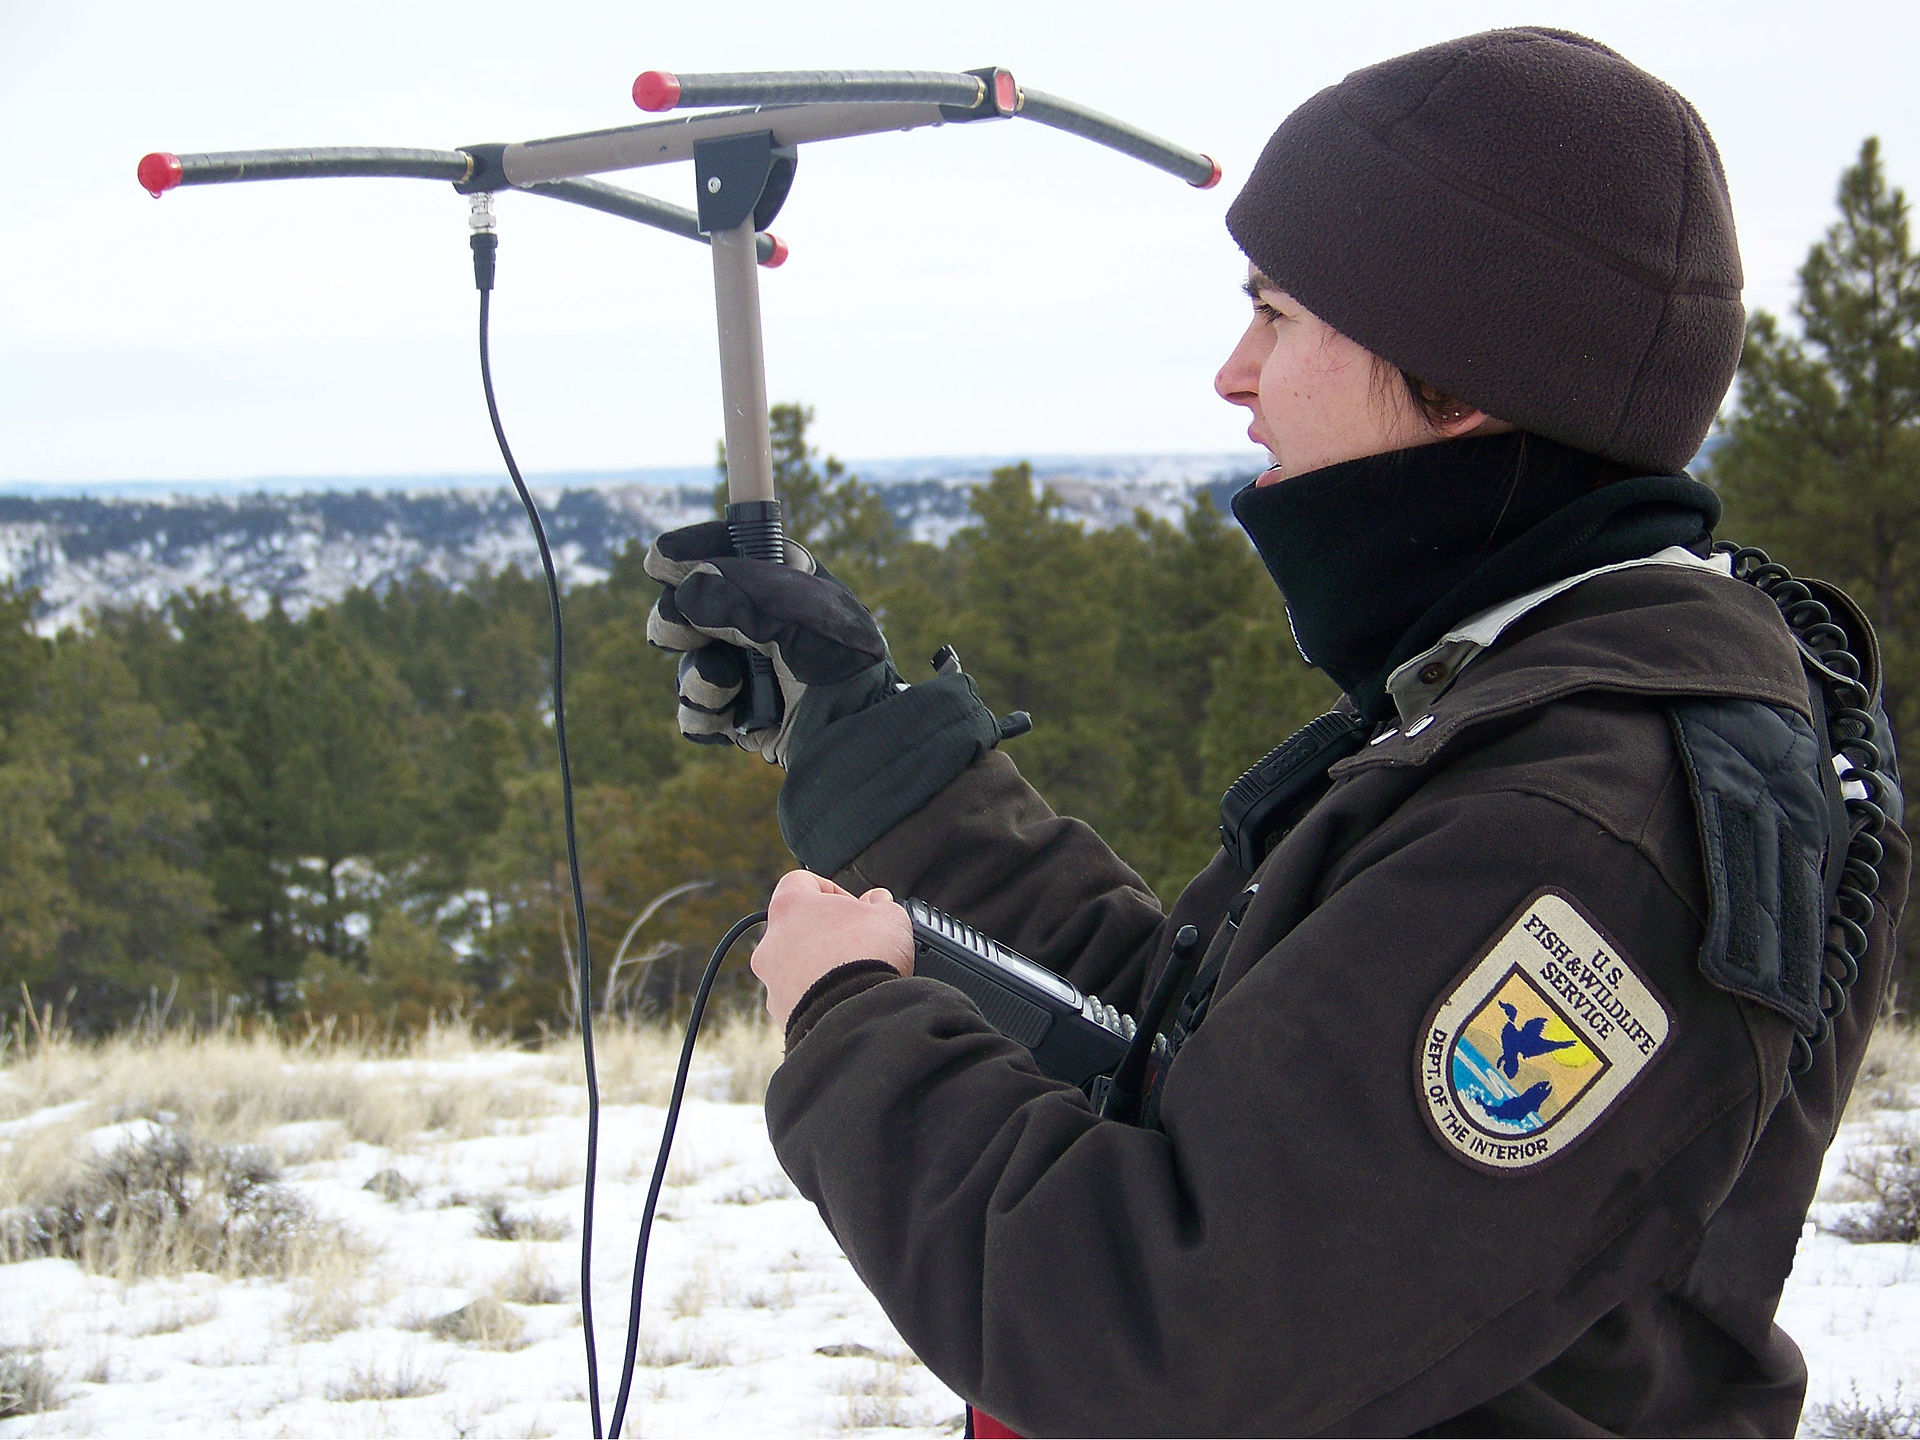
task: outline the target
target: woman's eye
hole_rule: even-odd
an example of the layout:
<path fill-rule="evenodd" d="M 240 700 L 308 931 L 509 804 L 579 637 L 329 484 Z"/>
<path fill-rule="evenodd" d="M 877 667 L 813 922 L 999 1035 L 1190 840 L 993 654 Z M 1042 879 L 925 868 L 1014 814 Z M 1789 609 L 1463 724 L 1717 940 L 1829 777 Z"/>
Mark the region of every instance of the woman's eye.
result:
<path fill-rule="evenodd" d="M 1255 313 L 1260 319 L 1269 323 L 1276 322 L 1280 317 L 1280 313 L 1271 305 L 1264 301 L 1256 300 L 1253 307 Z"/>

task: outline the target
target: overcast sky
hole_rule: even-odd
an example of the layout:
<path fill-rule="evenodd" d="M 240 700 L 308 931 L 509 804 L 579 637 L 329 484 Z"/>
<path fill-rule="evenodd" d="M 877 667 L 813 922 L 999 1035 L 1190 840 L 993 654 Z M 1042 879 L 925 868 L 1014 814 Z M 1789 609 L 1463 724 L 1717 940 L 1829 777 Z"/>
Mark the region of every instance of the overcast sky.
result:
<path fill-rule="evenodd" d="M 847 457 L 1242 449 L 1244 423 L 1210 393 L 1211 374 L 1243 322 L 1242 263 L 1220 219 L 1263 141 L 1290 107 L 1355 67 L 1449 36 L 1507 23 L 1554 24 L 1596 36 L 1676 86 L 1702 111 L 1727 161 L 1752 307 L 1787 308 L 1805 250 L 1831 220 L 1836 178 L 1868 133 L 1882 135 L 1895 182 L 1920 178 L 1920 6 L 1908 0 L 1860 4 L 1371 0 L 1247 7 L 979 0 L 961 4 L 625 0 L 621 3 L 253 3 L 0 0 L 0 126 L 9 156 L 0 219 L 0 482 L 486 472 L 497 464 L 476 381 L 464 201 L 443 184 L 366 179 L 180 189 L 155 203 L 134 182 L 141 154 L 288 145 L 388 144 L 442 148 L 638 122 L 628 88 L 638 71 L 1005 65 L 1030 84 L 1114 113 L 1220 159 L 1227 180 L 1211 193 L 1026 121 L 808 146 L 778 231 L 793 259 L 762 277 L 771 395 L 815 404 L 821 443 Z M 707 463 L 720 427 L 708 260 L 703 247 L 548 200 L 503 196 L 494 362 L 510 433 L 531 472 Z M 690 206 L 690 166 L 605 177 Z"/>

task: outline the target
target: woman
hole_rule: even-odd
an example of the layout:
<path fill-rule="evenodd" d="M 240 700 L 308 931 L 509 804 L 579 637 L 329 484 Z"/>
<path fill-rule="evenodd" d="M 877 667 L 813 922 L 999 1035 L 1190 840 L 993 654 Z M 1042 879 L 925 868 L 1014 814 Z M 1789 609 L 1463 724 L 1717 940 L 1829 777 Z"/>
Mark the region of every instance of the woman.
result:
<path fill-rule="evenodd" d="M 1825 862 L 1844 849 L 1805 673 L 1778 609 L 1709 554 L 1718 500 L 1684 473 L 1730 383 L 1742 336 L 1737 249 L 1717 153 L 1687 102 L 1601 45 L 1556 31 L 1506 30 L 1441 44 L 1352 74 L 1287 118 L 1228 214 L 1250 264 L 1251 324 L 1215 380 L 1274 463 L 1233 505 L 1283 594 L 1302 652 L 1343 687 L 1335 763 L 1290 826 L 1227 829 L 1228 846 L 1167 911 L 1088 829 L 1051 813 L 995 746 L 999 731 L 962 674 L 903 688 L 869 616 L 823 576 L 724 557 L 710 528 L 662 537 L 648 568 L 667 585 L 649 635 L 683 653 L 681 726 L 697 739 L 728 737 L 740 644 L 775 656 L 791 717 L 779 732 L 737 739 L 788 765 L 780 820 L 804 870 L 781 881 L 754 964 L 790 1047 L 766 1102 L 775 1149 L 920 1357 L 954 1389 L 1023 1433 L 1792 1433 L 1806 1372 L 1772 1318 L 1821 1165 L 1885 987 L 1909 852 L 1893 823 L 1853 1004 L 1819 1024 Z M 1128 1010 L 1191 923 L 1206 949 L 1140 1126 L 1105 1121 L 944 985 L 914 977 L 903 895 L 920 895 Z"/>

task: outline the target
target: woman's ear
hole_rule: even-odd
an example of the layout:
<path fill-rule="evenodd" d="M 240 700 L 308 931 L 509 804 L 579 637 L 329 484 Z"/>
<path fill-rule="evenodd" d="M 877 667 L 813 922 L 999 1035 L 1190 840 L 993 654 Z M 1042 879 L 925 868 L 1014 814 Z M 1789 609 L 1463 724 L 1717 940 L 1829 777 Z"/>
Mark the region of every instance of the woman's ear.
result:
<path fill-rule="evenodd" d="M 1511 431 L 1516 427 L 1464 402 L 1453 402 L 1448 405 L 1430 422 L 1437 435 L 1445 439 L 1459 438 L 1472 434 L 1492 435 Z"/>

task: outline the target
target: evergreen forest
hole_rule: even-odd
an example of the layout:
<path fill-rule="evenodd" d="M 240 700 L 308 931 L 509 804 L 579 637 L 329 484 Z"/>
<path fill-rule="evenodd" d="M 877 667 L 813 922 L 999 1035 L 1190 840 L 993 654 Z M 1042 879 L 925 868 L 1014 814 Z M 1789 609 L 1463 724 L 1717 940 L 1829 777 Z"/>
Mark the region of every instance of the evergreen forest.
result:
<path fill-rule="evenodd" d="M 448 1013 L 517 1037 L 571 1025 L 578 1011 L 549 689 L 549 623 L 542 581 L 509 569 L 455 589 L 423 576 L 302 614 L 250 615 L 233 595 L 186 593 L 161 609 L 112 609 L 50 639 L 36 633 L 32 592 L 0 594 L 0 985 L 83 1031 L 254 1015 L 407 1032 Z M 1056 809 L 1086 819 L 1168 900 L 1215 850 L 1218 795 L 1244 767 L 1334 700 L 1333 687 L 1298 658 L 1278 595 L 1237 525 L 1200 494 L 1181 516 L 1092 532 L 1066 520 L 1023 465 L 1002 469 L 972 494 L 970 523 L 940 548 L 902 534 L 874 492 L 808 444 L 809 409 L 775 407 L 776 478 L 793 533 L 875 610 L 908 680 L 950 641 L 995 712 L 1028 709 L 1036 727 L 1008 750 Z M 1840 179 L 1838 219 L 1808 254 L 1793 317 L 1752 314 L 1738 380 L 1703 471 L 1728 506 L 1721 532 L 1849 589 L 1876 622 L 1885 655 L 1887 707 L 1902 735 L 1920 732 L 1920 277 L 1904 194 L 1890 185 L 1872 139 Z M 673 726 L 673 663 L 643 638 L 655 588 L 630 547 L 603 581 L 565 594 L 567 705 L 598 1009 L 635 1018 L 681 1012 L 711 942 L 791 865 L 772 817 L 781 772 L 752 756 L 685 744 Z M 1904 943 L 1901 992 L 1920 982 L 1920 945 Z M 742 964 L 722 984 L 735 1004 L 755 991 Z"/>

